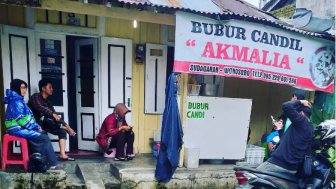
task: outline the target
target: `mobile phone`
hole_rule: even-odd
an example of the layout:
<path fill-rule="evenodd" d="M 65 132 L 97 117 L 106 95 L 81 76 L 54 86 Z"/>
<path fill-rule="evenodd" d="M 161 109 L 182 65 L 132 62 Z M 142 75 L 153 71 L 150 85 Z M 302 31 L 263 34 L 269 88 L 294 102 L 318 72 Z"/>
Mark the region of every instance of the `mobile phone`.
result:
<path fill-rule="evenodd" d="M 271 118 L 274 124 L 276 121 L 272 115 L 271 114 Z"/>

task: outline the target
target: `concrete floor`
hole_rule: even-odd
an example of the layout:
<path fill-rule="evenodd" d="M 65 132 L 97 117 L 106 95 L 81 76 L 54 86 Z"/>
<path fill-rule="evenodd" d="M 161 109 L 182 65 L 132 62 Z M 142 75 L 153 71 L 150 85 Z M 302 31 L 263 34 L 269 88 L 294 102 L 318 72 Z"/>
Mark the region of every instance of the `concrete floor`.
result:
<path fill-rule="evenodd" d="M 234 188 L 237 184 L 233 169 L 234 165 L 231 161 L 231 164 L 200 164 L 199 168 L 195 169 L 181 168 L 177 169 L 170 182 L 166 183 L 160 182 L 155 178 L 156 158 L 151 154 L 139 154 L 131 161 L 126 162 L 114 161 L 113 159 L 100 157 L 93 158 L 85 157 L 85 159 L 78 158 L 74 161 L 60 162 L 60 170 L 49 171 L 43 174 L 34 174 L 34 180 L 37 186 L 44 188 L 89 188 L 93 189 L 114 188 L 129 189 L 127 188 L 142 189 L 151 189 L 158 188 L 162 189 L 171 188 L 191 189 L 198 188 Z M 11 167 L 5 172 L 0 172 L 1 182 L 1 189 L 12 188 L 21 188 L 17 185 L 23 185 L 29 188 L 31 176 L 31 173 L 25 173 L 16 169 Z"/>

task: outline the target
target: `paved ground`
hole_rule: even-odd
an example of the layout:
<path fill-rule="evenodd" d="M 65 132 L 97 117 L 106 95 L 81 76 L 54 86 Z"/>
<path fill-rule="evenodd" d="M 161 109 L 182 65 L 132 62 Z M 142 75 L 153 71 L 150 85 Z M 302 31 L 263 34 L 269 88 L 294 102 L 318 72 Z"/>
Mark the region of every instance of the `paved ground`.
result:
<path fill-rule="evenodd" d="M 198 188 L 234 188 L 237 183 L 233 169 L 234 165 L 232 161 L 225 164 L 200 164 L 199 168 L 195 169 L 178 168 L 169 183 L 160 182 L 155 178 L 156 158 L 151 154 L 139 154 L 131 161 L 125 162 L 115 161 L 109 158 L 104 158 L 100 156 L 92 157 L 78 158 L 74 161 L 59 162 L 63 170 L 49 171 L 44 174 L 34 174 L 34 180 L 37 186 L 44 188 L 60 188 L 89 188 L 93 189 L 114 188 L 129 189 L 127 188 L 144 189 L 151 189 L 158 188 L 162 189 L 171 188 L 191 189 Z M 5 172 L 0 172 L 1 182 L 1 189 L 10 188 L 30 188 L 31 173 L 25 173 L 12 166 Z"/>

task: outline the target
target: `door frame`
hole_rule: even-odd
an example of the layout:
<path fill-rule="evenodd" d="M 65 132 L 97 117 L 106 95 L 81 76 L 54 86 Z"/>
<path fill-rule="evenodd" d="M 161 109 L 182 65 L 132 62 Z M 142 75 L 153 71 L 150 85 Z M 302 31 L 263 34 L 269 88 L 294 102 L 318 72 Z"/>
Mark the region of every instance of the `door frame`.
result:
<path fill-rule="evenodd" d="M 13 68 L 14 70 L 13 56 L 16 56 L 12 52 L 12 41 L 11 37 L 24 39 L 26 43 L 25 47 L 27 52 L 26 56 L 27 64 L 27 80 L 22 78 L 24 80 L 29 84 L 27 94 L 25 97 L 25 102 L 28 102 L 29 95 L 33 94 L 33 93 L 37 92 L 36 73 L 35 75 L 36 66 L 36 62 L 35 55 L 36 57 L 35 40 L 35 31 L 29 28 L 26 28 L 0 24 L 0 42 L 1 42 L 0 46 L 1 52 L 0 59 L 2 71 L 3 81 L 2 79 L 3 89 L 3 95 L 6 96 L 6 89 L 9 89 L 10 83 L 14 79 L 14 75 Z M 13 142 L 13 153 L 21 153 L 21 146 L 20 142 Z M 7 105 L 5 105 L 4 109 L 0 108 L 5 112 Z M 0 137 L 2 141 L 2 134 Z M 5 121 L 3 119 L 3 124 Z"/>
<path fill-rule="evenodd" d="M 39 56 L 40 52 L 40 44 L 39 40 L 43 38 L 44 39 L 60 40 L 62 44 L 61 48 L 62 54 L 62 72 L 64 73 L 62 81 L 63 89 L 67 92 L 63 92 L 63 105 L 62 107 L 58 106 L 53 106 L 55 107 L 55 111 L 59 114 L 64 121 L 68 123 L 69 119 L 69 114 L 68 116 L 69 111 L 68 106 L 68 87 L 67 70 L 67 66 L 66 45 L 66 37 L 65 35 L 52 33 L 40 32 L 35 31 L 35 47 L 36 53 L 35 51 L 36 61 L 36 70 L 37 68 L 36 79 L 38 80 L 42 79 L 42 74 L 38 73 L 43 70 L 42 69 L 41 64 L 41 57 Z M 54 147 L 54 151 L 59 151 L 58 137 L 55 135 L 49 135 L 51 141 Z M 69 140 L 66 140 L 66 147 L 65 152 L 69 152 L 70 147 L 69 144 Z M 69 138 L 69 136 L 67 133 L 67 138 Z M 65 45 L 64 47 L 62 46 Z M 66 81 L 63 80 L 65 79 Z"/>
<path fill-rule="evenodd" d="M 100 78 L 101 68 L 101 37 L 105 36 L 105 17 L 99 17 L 99 24 L 98 22 L 99 27 L 98 29 L 80 28 L 69 26 L 59 26 L 47 24 L 40 23 L 36 23 L 31 26 L 35 32 L 35 39 L 36 37 L 36 33 L 42 33 L 48 35 L 63 35 L 65 39 L 65 45 L 66 43 L 66 36 L 86 37 L 91 38 L 97 38 L 97 65 L 98 77 L 97 75 L 98 83 L 98 106 L 97 104 L 98 112 L 97 110 L 98 116 L 97 114 L 99 128 L 99 130 L 101 126 L 103 121 L 104 120 L 100 119 L 101 115 L 101 102 L 102 104 L 101 95 L 102 95 L 100 91 L 102 89 L 100 88 L 101 82 Z M 67 148 L 71 147 L 69 143 L 70 141 L 68 136 L 67 144 Z M 66 68 L 65 68 L 67 71 L 67 67 L 68 63 L 66 60 Z M 77 123 L 76 128 L 79 123 L 76 120 Z M 66 54 L 63 56 L 65 57 L 68 55 Z M 67 105 L 67 111 L 69 110 Z M 67 118 L 69 115 L 69 111 L 68 113 Z M 68 96 L 65 97 L 68 99 Z M 68 86 L 68 82 L 67 80 L 67 84 Z M 76 110 L 77 112 L 77 108 L 76 106 Z M 67 48 L 66 51 L 67 53 Z M 36 59 L 37 61 L 37 56 Z"/>

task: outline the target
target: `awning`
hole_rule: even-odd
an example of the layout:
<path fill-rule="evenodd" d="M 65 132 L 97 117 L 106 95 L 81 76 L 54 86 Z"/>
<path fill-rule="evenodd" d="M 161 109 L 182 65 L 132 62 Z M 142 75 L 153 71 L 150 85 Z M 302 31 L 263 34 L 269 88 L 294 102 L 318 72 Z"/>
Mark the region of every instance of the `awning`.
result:
<path fill-rule="evenodd" d="M 174 71 L 194 74 L 215 75 L 230 77 L 236 77 L 284 84 L 328 92 L 333 92 L 334 87 L 335 69 L 335 42 L 331 41 L 299 34 L 264 25 L 238 20 L 215 20 L 192 14 L 182 12 L 178 12 L 176 16 L 176 31 Z"/>

